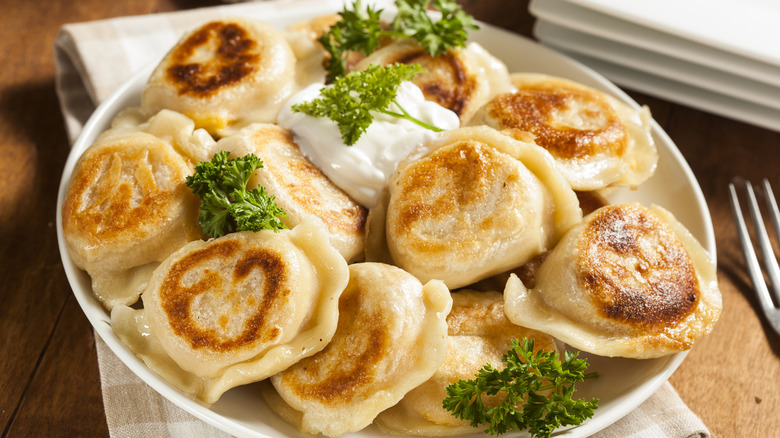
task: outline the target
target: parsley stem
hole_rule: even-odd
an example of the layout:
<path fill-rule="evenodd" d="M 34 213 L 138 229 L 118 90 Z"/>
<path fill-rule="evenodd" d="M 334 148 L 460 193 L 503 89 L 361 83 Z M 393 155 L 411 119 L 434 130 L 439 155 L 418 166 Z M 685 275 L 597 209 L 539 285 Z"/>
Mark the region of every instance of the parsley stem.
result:
<path fill-rule="evenodd" d="M 435 132 L 441 132 L 444 130 L 431 124 L 427 123 L 412 116 L 394 99 L 391 101 L 400 109 L 401 113 L 396 112 L 386 109 L 379 111 L 385 114 L 410 121 L 424 128 L 431 130 Z"/>

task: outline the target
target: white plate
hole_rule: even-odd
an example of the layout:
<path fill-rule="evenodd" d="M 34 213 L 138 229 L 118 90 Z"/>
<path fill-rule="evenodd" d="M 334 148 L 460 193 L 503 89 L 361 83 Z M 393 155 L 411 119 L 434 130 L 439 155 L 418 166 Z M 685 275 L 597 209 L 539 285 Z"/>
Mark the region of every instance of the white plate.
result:
<path fill-rule="evenodd" d="M 780 131 L 780 89 L 729 77 L 725 74 L 702 70 L 690 64 L 649 54 L 640 49 L 632 48 L 555 25 L 537 19 L 534 32 L 539 41 L 570 56 L 602 74 L 616 84 L 709 112 L 765 128 Z"/>
<path fill-rule="evenodd" d="M 534 34 L 540 42 L 556 48 L 561 48 L 640 71 L 735 99 L 741 100 L 774 110 L 780 111 L 780 87 L 768 85 L 718 70 L 711 69 L 683 60 L 673 58 L 616 41 L 602 38 L 550 23 L 543 20 L 536 20 Z"/>
<path fill-rule="evenodd" d="M 709 69 L 723 72 L 780 88 L 780 66 L 767 63 L 735 53 L 724 51 L 719 47 L 703 44 L 624 20 L 573 4 L 565 0 L 535 0 L 530 3 L 529 10 L 538 19 L 587 34 L 659 54 L 705 67 Z M 646 2 L 654 7 L 655 2 Z"/>
<path fill-rule="evenodd" d="M 534 34 L 539 41 L 564 53 L 599 72 L 617 84 L 702 110 L 765 128 L 780 131 L 780 67 L 737 56 L 633 24 L 572 4 L 565 0 L 534 1 L 530 4 L 530 11 L 537 17 Z"/>
<path fill-rule="evenodd" d="M 566 0 L 572 3 L 630 22 L 651 28 L 675 36 L 763 62 L 780 66 L 780 47 L 777 43 L 780 35 L 777 24 L 780 19 L 780 2 L 774 0 L 621 0 Z"/>
<path fill-rule="evenodd" d="M 560 51 L 590 67 L 599 72 L 609 79 L 622 86 L 715 114 L 764 128 L 780 132 L 780 110 L 770 108 L 703 89 L 670 79 L 654 75 L 628 67 L 567 50 L 559 46 Z"/>
<path fill-rule="evenodd" d="M 115 114 L 124 107 L 138 104 L 145 81 L 151 71 L 151 67 L 136 74 L 99 107 L 86 125 L 66 162 L 59 190 L 57 217 L 58 238 L 64 268 L 77 300 L 97 333 L 126 365 L 150 386 L 177 405 L 205 421 L 231 434 L 251 437 L 302 436 L 296 430 L 272 413 L 259 394 L 254 384 L 230 390 L 214 405 L 207 407 L 175 389 L 152 372 L 121 343 L 109 327 L 109 315 L 93 296 L 88 276 L 73 265 L 61 232 L 61 207 L 67 185 L 79 156 L 110 123 Z M 666 381 L 686 356 L 686 352 L 651 360 L 610 359 L 588 355 L 591 362 L 590 370 L 599 372 L 600 378 L 580 384 L 577 394 L 582 397 L 598 396 L 601 401 L 594 417 L 579 427 L 563 431 L 558 436 L 586 437 L 615 422 L 643 402 Z M 715 255 L 715 242 L 708 210 L 700 189 L 690 169 L 669 137 L 653 122 L 653 135 L 659 147 L 660 159 L 657 173 L 636 191 L 622 190 L 615 192 L 610 199 L 617 202 L 632 200 L 663 205 L 677 216 L 691 231 L 711 254 Z M 473 38 L 506 62 L 511 71 L 531 71 L 563 76 L 608 92 L 629 103 L 636 106 L 626 95 L 600 75 L 572 60 L 518 35 L 484 25 L 482 30 L 473 33 Z M 289 16 L 278 17 L 270 15 L 263 18 L 279 27 L 333 10 L 314 8 Z M 349 436 L 360 437 L 382 436 L 373 426 Z M 525 433 L 514 433 L 507 436 L 525 436 Z"/>

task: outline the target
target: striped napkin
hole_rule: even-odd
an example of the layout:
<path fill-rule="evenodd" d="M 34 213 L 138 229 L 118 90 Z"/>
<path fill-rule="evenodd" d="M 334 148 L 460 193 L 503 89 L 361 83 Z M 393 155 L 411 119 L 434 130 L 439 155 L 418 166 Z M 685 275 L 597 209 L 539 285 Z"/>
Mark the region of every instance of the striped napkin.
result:
<path fill-rule="evenodd" d="M 65 123 L 72 144 L 98 104 L 134 72 L 160 59 L 183 32 L 209 20 L 232 16 L 262 17 L 268 13 L 289 12 L 309 7 L 319 7 L 331 3 L 339 10 L 344 0 L 275 0 L 273 1 L 239 3 L 170 13 L 118 18 L 63 26 L 55 42 L 56 86 Z M 158 394 L 127 368 L 100 338 L 95 335 L 106 418 L 111 437 L 117 438 L 132 437 L 226 437 L 230 436 L 189 414 Z M 600 438 L 629 438 L 684 437 L 707 438 L 711 435 L 705 425 L 684 403 L 669 383 L 665 383 L 658 391 L 639 407 L 617 422 L 594 436 Z"/>

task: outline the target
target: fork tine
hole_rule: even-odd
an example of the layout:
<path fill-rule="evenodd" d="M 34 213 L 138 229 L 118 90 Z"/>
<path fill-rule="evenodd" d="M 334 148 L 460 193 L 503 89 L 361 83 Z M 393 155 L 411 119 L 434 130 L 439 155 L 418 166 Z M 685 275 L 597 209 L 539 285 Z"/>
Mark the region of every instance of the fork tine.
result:
<path fill-rule="evenodd" d="M 757 294 L 762 309 L 766 312 L 773 307 L 773 303 L 762 274 L 758 260 L 749 235 L 739 202 L 739 199 L 734 184 L 730 182 L 729 187 L 732 210 L 736 220 L 738 234 L 750 279 Z M 751 186 L 747 182 L 746 186 Z"/>
<path fill-rule="evenodd" d="M 775 197 L 772 188 L 768 179 L 764 177 L 763 183 L 767 206 L 769 210 L 770 214 L 771 221 L 773 225 L 776 238 L 780 239 L 780 211 Z"/>
<path fill-rule="evenodd" d="M 780 284 L 780 268 L 775 256 L 773 247 L 765 226 L 763 218 L 756 199 L 752 184 L 746 181 L 746 186 L 751 215 L 756 233 L 757 244 L 763 260 L 764 270 L 770 281 L 774 294 L 775 302 L 780 303 L 780 293 L 778 293 L 778 288 Z M 769 193 L 765 193 L 766 199 L 774 199 L 770 198 L 771 188 Z"/>

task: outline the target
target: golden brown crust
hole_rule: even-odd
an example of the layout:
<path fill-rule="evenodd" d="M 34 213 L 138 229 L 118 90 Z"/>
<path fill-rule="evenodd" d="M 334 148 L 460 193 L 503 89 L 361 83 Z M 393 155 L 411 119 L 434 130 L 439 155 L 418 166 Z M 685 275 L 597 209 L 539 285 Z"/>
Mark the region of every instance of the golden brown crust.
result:
<path fill-rule="evenodd" d="M 636 186 L 651 176 L 655 169 L 658 158 L 654 141 L 650 131 L 648 108 L 636 109 L 601 91 L 563 78 L 531 73 L 516 73 L 509 76 L 515 89 L 495 96 L 478 110 L 469 122 L 473 125 L 485 124 L 521 141 L 532 135 L 535 143 L 547 150 L 553 157 L 559 170 L 575 190 L 588 191 L 601 189 L 614 185 Z"/>
<path fill-rule="evenodd" d="M 337 436 L 362 429 L 372 422 L 379 413 L 396 404 L 408 391 L 429 379 L 444 361 L 446 354 L 446 315 L 450 311 L 452 300 L 448 289 L 439 281 L 431 281 L 424 285 L 408 273 L 394 266 L 376 263 L 356 263 L 349 266 L 350 275 L 349 282 L 339 300 L 339 320 L 336 332 L 330 342 L 322 351 L 297 363 L 271 378 L 272 383 L 287 405 L 302 413 L 299 427 L 303 432 Z"/>
<path fill-rule="evenodd" d="M 418 160 L 401 164 L 390 180 L 386 220 L 387 247 L 394 263 L 423 280 L 441 279 L 453 290 L 522 265 L 538 254 L 549 249 L 564 231 L 581 220 L 581 213 L 573 191 L 556 170 L 550 155 L 536 145 L 517 141 L 489 127 L 482 126 L 455 129 L 426 144 L 430 152 Z"/>
<path fill-rule="evenodd" d="M 325 222 L 329 229 L 339 231 L 345 234 L 360 235 L 364 233 L 366 218 L 368 213 L 367 209 L 354 201 L 345 193 L 337 187 L 309 160 L 304 156 L 299 147 L 294 141 L 292 132 L 272 125 L 268 125 L 253 132 L 253 140 L 259 150 L 264 150 L 264 145 L 276 143 L 285 145 L 288 149 L 287 153 L 290 159 L 285 161 L 283 166 L 276 167 L 273 162 L 264 168 L 272 174 L 270 175 L 284 187 L 282 191 L 304 210 L 316 215 Z"/>
<path fill-rule="evenodd" d="M 668 212 L 657 206 L 645 207 L 638 203 L 608 205 L 587 216 L 581 225 L 574 228 L 556 245 L 538 271 L 532 291 L 527 289 L 514 274 L 509 277 L 504 292 L 506 314 L 512 322 L 542 331 L 571 346 L 601 356 L 643 359 L 659 357 L 690 349 L 695 341 L 711 331 L 721 312 L 722 304 L 714 262 L 686 228 Z"/>
<path fill-rule="evenodd" d="M 458 233 L 449 233 L 445 239 L 426 239 L 425 223 L 430 220 L 447 222 L 449 218 L 457 218 L 460 212 L 470 207 L 476 209 L 489 194 L 492 184 L 496 183 L 497 168 L 516 163 L 512 158 L 488 146 L 475 141 L 463 141 L 441 151 L 435 152 L 426 159 L 414 163 L 407 169 L 405 178 L 399 192 L 394 194 L 394 199 L 399 199 L 399 210 L 393 223 L 389 224 L 395 230 L 407 230 L 404 238 L 421 237 L 414 240 L 406 240 L 406 244 L 422 251 L 448 251 L 452 243 L 450 239 L 458 240 L 463 236 Z M 469 225 L 463 221 L 461 227 L 466 226 L 471 229 L 465 230 L 469 236 L 476 236 L 495 225 L 492 216 L 487 216 L 483 221 Z M 502 184 L 508 194 L 510 188 L 518 183 L 519 177 L 514 172 L 506 172 L 505 179 Z M 420 234 L 412 234 L 408 232 L 422 227 Z M 438 197 L 431 196 L 438 192 L 442 195 Z M 426 230 L 433 233 L 437 230 Z"/>
<path fill-rule="evenodd" d="M 368 290 L 372 281 L 382 282 L 395 281 L 386 276 L 369 276 L 374 272 L 364 268 L 364 263 L 350 266 L 351 279 L 339 301 L 339 322 L 333 339 L 321 352 L 303 361 L 303 366 L 299 365 L 283 373 L 281 379 L 287 390 L 306 402 L 325 403 L 332 405 L 348 404 L 369 398 L 373 392 L 387 380 L 395 378 L 385 374 L 395 361 L 394 354 L 401 353 L 393 343 L 403 342 L 389 337 L 393 327 L 392 318 L 408 318 L 407 315 L 384 315 L 391 311 L 380 306 L 381 298 Z M 418 317 L 425 309 L 411 308 L 402 310 Z M 393 285 L 400 290 L 409 287 L 397 281 Z M 409 276 L 399 270 L 397 275 Z M 409 282 L 411 278 L 402 281 Z"/>
<path fill-rule="evenodd" d="M 231 351 L 253 343 L 258 339 L 265 343 L 270 343 L 278 339 L 280 332 L 279 328 L 265 323 L 269 310 L 285 307 L 291 292 L 283 287 L 287 284 L 287 273 L 283 256 L 267 248 L 255 248 L 240 253 L 241 245 L 235 241 L 226 240 L 201 248 L 176 261 L 162 281 L 159 292 L 161 306 L 175 334 L 188 342 L 193 349 L 206 349 L 218 352 Z M 195 321 L 196 316 L 191 313 L 192 303 L 197 297 L 223 289 L 225 272 L 220 276 L 204 271 L 202 279 L 189 286 L 185 278 L 189 272 L 200 269 L 201 265 L 208 263 L 215 258 L 234 259 L 232 278 L 226 280 L 231 283 L 238 284 L 245 280 L 251 271 L 260 270 L 264 279 L 259 303 L 253 295 L 248 297 L 241 307 L 244 311 L 239 312 L 237 307 L 223 315 L 216 321 L 220 330 L 203 326 L 202 321 Z M 237 317 L 238 312 L 246 321 L 241 328 L 230 330 L 229 323 Z M 242 315 L 250 308 L 254 312 L 249 316 Z M 229 338 L 224 335 L 229 332 L 233 334 Z"/>
<path fill-rule="evenodd" d="M 406 64 L 420 64 L 425 70 L 414 78 L 413 82 L 422 90 L 425 97 L 454 112 L 461 118 L 464 114 L 466 109 L 471 101 L 477 85 L 474 75 L 469 74 L 461 58 L 450 52 L 434 57 L 427 53 L 422 47 L 417 51 L 405 54 L 395 61 Z"/>
<path fill-rule="evenodd" d="M 321 197 L 322 193 L 316 189 L 315 182 L 321 182 L 327 178 L 318 168 L 308 161 L 301 161 L 290 164 L 289 174 L 299 179 L 300 183 L 289 187 L 289 193 L 293 199 L 306 209 L 319 217 L 332 229 L 351 235 L 364 233 L 365 226 L 368 210 L 355 202 L 344 193 L 334 188 L 333 192 L 340 198 L 338 204 L 345 206 L 341 209 L 335 210 L 325 205 L 325 200 Z"/>
<path fill-rule="evenodd" d="M 154 272 L 143 294 L 143 309 L 134 310 L 117 306 L 112 314 L 112 326 L 125 343 L 156 372 L 184 391 L 212 404 L 229 388 L 266 379 L 325 347 L 335 332 L 338 320 L 338 299 L 349 279 L 347 263 L 329 242 L 322 222 L 311 215 L 307 220 L 290 230 L 231 233 L 208 241 L 196 240 L 185 245 L 165 260 Z"/>
<path fill-rule="evenodd" d="M 139 132 L 119 134 L 111 132 L 102 136 L 84 153 L 74 171 L 62 207 L 63 231 L 75 263 L 93 276 L 128 270 L 147 263 L 161 261 L 186 242 L 201 235 L 197 225 L 196 200 L 184 183 L 190 169 L 182 157 L 176 153 L 169 143 L 151 135 Z"/>
<path fill-rule="evenodd" d="M 177 198 L 182 198 L 186 188 L 181 184 L 169 185 L 155 178 L 155 169 L 161 167 L 159 161 L 149 159 L 150 151 L 145 148 L 135 148 L 123 143 L 116 143 L 97 152 L 85 154 L 76 171 L 63 206 L 63 226 L 67 233 L 73 233 L 83 238 L 88 245 L 97 245 L 106 241 L 129 241 L 135 238 L 144 238 L 131 230 L 139 230 L 138 224 L 144 224 L 143 229 L 151 230 L 155 225 L 167 220 L 172 202 Z M 183 180 L 185 174 L 179 169 L 171 169 L 174 173 L 178 172 Z M 127 236 L 129 231 L 134 236 Z"/>
<path fill-rule="evenodd" d="M 220 89 L 241 81 L 250 76 L 256 70 L 260 55 L 255 49 L 258 43 L 250 37 L 249 32 L 238 23 L 224 22 L 211 22 L 196 30 L 170 52 L 170 60 L 166 71 L 168 80 L 176 87 L 180 95 L 187 94 L 200 97 L 204 97 L 215 94 Z M 197 51 L 207 50 L 214 55 L 207 63 L 198 60 Z"/>
<path fill-rule="evenodd" d="M 462 123 L 466 123 L 482 105 L 488 101 L 492 95 L 511 89 L 506 68 L 480 49 L 475 46 L 453 49 L 437 56 L 430 55 L 425 49 L 412 40 L 400 40 L 387 45 L 368 56 L 354 67 L 358 70 L 363 70 L 372 64 L 389 65 L 398 63 L 407 64 L 419 64 L 424 70 L 416 75 L 412 82 L 419 87 L 427 100 L 435 102 L 457 114 Z"/>
<path fill-rule="evenodd" d="M 380 366 L 390 352 L 387 348 L 389 343 L 387 331 L 382 324 L 382 316 L 378 309 L 369 313 L 364 313 L 366 309 L 361 309 L 359 295 L 349 295 L 339 301 L 339 319 L 338 332 L 347 335 L 331 343 L 318 355 L 306 362 L 306 372 L 310 375 L 322 375 L 327 374 L 327 378 L 313 382 L 297 381 L 292 378 L 285 381 L 291 390 L 303 399 L 316 400 L 326 400 L 330 403 L 347 403 L 367 397 L 366 389 L 373 389 L 372 383 L 378 378 L 385 378 L 380 374 Z M 331 360 L 348 347 L 349 355 L 339 362 L 340 366 L 334 367 L 327 360 L 323 362 L 316 360 L 320 358 Z"/>
<path fill-rule="evenodd" d="M 535 350 L 557 351 L 553 338 L 538 331 L 515 325 L 507 319 L 504 309 L 503 295 L 494 291 L 481 292 L 468 289 L 464 289 L 453 293 L 453 307 L 447 318 L 448 336 L 474 336 L 483 338 L 487 342 L 494 342 L 497 346 L 498 356 L 509 348 L 512 340 L 526 337 L 530 339 L 535 339 Z"/>
<path fill-rule="evenodd" d="M 243 156 L 251 153 L 263 160 L 263 167 L 259 169 L 251 176 L 248 186 L 252 188 L 262 186 L 273 196 L 276 203 L 287 214 L 282 219 L 287 227 L 291 228 L 302 222 L 308 215 L 314 215 L 325 223 L 332 243 L 343 256 L 350 262 L 358 261 L 363 257 L 366 225 L 368 210 L 353 199 L 336 185 L 304 155 L 294 139 L 292 132 L 274 124 L 255 123 L 247 126 L 230 136 L 220 140 L 216 145 L 216 149 L 229 151 L 232 156 Z"/>
<path fill-rule="evenodd" d="M 272 122 L 286 99 L 299 87 L 298 80 L 306 79 L 298 75 L 296 54 L 284 35 L 270 24 L 251 18 L 226 18 L 207 23 L 184 36 L 167 54 L 152 73 L 142 93 L 141 106 L 146 113 L 153 114 L 165 109 L 173 110 L 185 115 L 194 121 L 196 127 L 205 129 L 214 136 L 223 137 L 252 122 Z"/>
<path fill-rule="evenodd" d="M 573 88 L 547 87 L 542 84 L 533 86 L 527 85 L 513 93 L 507 93 L 496 97 L 489 104 L 489 113 L 497 129 L 506 130 L 511 134 L 513 130 L 529 132 L 535 136 L 535 142 L 546 149 L 554 156 L 567 159 L 593 156 L 605 152 L 613 156 L 622 156 L 627 149 L 628 134 L 615 111 L 603 97 L 594 91 Z M 587 120 L 588 127 L 573 127 L 568 125 L 559 117 L 578 109 L 582 111 L 582 119 Z"/>
<path fill-rule="evenodd" d="M 657 332 L 674 325 L 688 316 L 695 308 L 698 303 L 700 293 L 698 280 L 691 260 L 685 249 L 670 227 L 637 205 L 624 205 L 619 208 L 606 207 L 598 211 L 585 230 L 579 242 L 579 250 L 583 256 L 579 260 L 578 272 L 583 285 L 587 288 L 594 304 L 605 318 L 621 322 L 644 332 Z"/>

